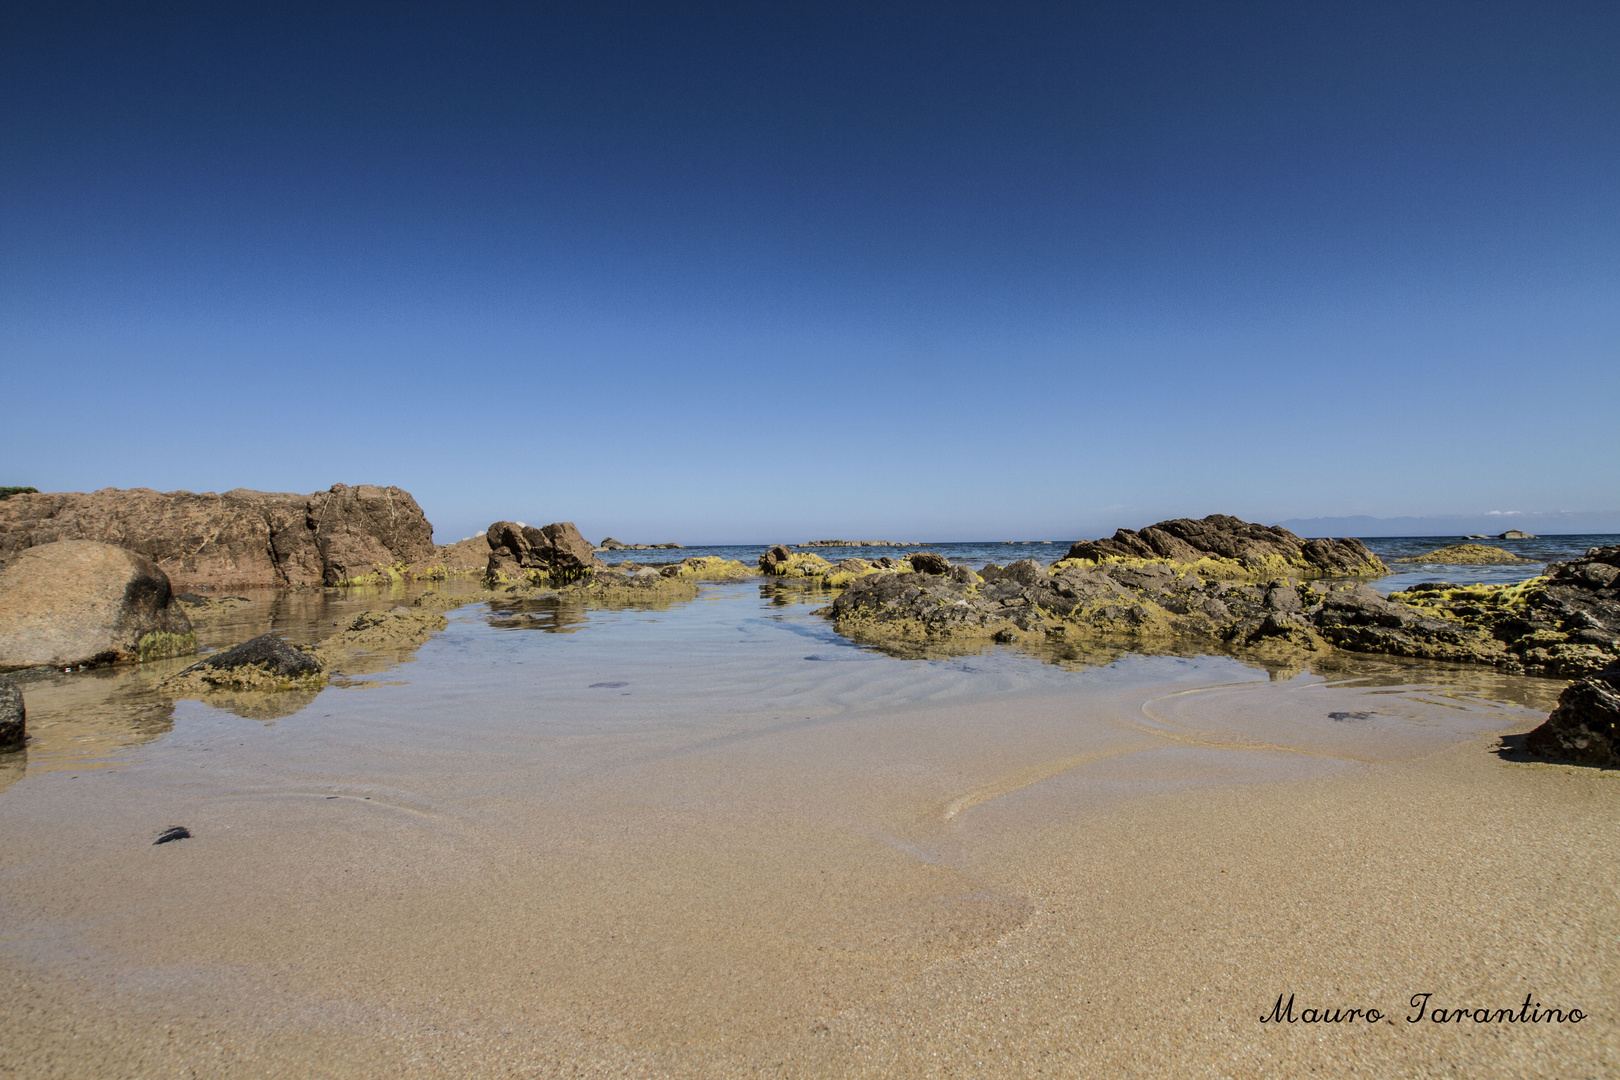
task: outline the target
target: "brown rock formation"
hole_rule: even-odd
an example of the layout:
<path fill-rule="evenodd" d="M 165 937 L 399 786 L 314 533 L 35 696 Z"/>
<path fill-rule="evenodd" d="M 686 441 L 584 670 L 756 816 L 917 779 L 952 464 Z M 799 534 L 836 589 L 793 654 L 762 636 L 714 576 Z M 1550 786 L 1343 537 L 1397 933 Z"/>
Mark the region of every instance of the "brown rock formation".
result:
<path fill-rule="evenodd" d="M 520 576 L 526 570 L 541 569 L 555 579 L 573 578 L 590 571 L 603 568 L 607 565 L 595 556 L 594 548 L 571 522 L 556 522 L 539 529 L 509 521 L 496 521 L 486 530 L 486 540 L 490 551 L 486 573 L 493 580 Z"/>
<path fill-rule="evenodd" d="M 306 495 L 237 489 L 224 493 L 158 492 L 147 489 L 104 489 L 91 493 L 20 494 L 0 502 L 0 559 L 8 559 L 30 548 L 62 540 L 92 540 L 128 548 L 150 558 L 183 590 L 221 586 L 336 584 L 397 563 L 432 562 L 436 553 L 432 543 L 432 529 L 412 495 L 397 487 L 337 485 L 325 492 Z"/>
<path fill-rule="evenodd" d="M 1355 576 L 1388 574 L 1388 568 L 1357 539 L 1302 539 L 1285 528 L 1249 523 L 1228 515 L 1214 514 L 1201 519 L 1172 519 L 1137 531 L 1120 529 L 1112 538 L 1074 543 L 1065 558 L 1099 560 L 1114 558 L 1153 560 L 1164 559 L 1180 563 L 1193 563 L 1205 558 L 1228 559 L 1256 572 L 1292 571 L 1312 576 Z"/>
<path fill-rule="evenodd" d="M 71 540 L 37 546 L 24 552 L 0 569 L 0 669 L 43 665 L 60 666 L 164 658 L 196 652 L 195 637 L 187 615 L 172 599 L 169 580 L 150 559 L 126 549 L 92 541 Z"/>

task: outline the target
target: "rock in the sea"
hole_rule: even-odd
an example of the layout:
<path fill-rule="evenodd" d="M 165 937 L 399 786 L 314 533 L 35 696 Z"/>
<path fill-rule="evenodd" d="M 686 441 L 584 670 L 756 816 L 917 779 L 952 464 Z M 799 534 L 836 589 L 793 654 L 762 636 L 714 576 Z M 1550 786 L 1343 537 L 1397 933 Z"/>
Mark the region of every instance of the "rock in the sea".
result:
<path fill-rule="evenodd" d="M 1417 556 L 1395 560 L 1400 563 L 1421 563 L 1439 565 L 1501 565 L 1531 563 L 1536 560 L 1523 558 L 1500 548 L 1484 545 L 1466 543 L 1446 546 Z"/>
<path fill-rule="evenodd" d="M 212 655 L 183 670 L 180 675 L 209 670 L 221 671 L 248 666 L 257 666 L 266 674 L 277 678 L 291 679 L 320 674 L 322 667 L 316 658 L 287 644 L 284 639 L 273 633 L 268 633 Z"/>
<path fill-rule="evenodd" d="M 1545 722 L 1525 736 L 1525 751 L 1539 756 L 1610 768 L 1620 767 L 1620 662 L 1616 662 L 1599 673 L 1571 684 L 1563 692 L 1556 707 Z"/>
<path fill-rule="evenodd" d="M 491 580 L 509 579 L 528 570 L 541 570 L 555 581 L 571 580 L 589 572 L 605 568 L 606 564 L 595 556 L 595 550 L 572 522 L 559 522 L 536 528 L 509 521 L 497 521 L 485 532 L 490 554 L 486 575 Z"/>
<path fill-rule="evenodd" d="M 952 566 L 945 557 L 935 552 L 922 551 L 914 553 L 908 557 L 913 569 L 917 572 L 935 575 L 949 574 Z"/>
<path fill-rule="evenodd" d="M 1109 539 L 1076 542 L 1065 558 L 1093 560 L 1168 560 L 1179 564 L 1219 559 L 1231 565 L 1231 577 L 1248 577 L 1286 574 L 1315 577 L 1383 576 L 1389 569 L 1357 539 L 1303 539 L 1286 529 L 1253 524 L 1231 516 L 1218 514 L 1199 519 L 1175 519 L 1160 522 L 1139 531 L 1120 529 Z M 1218 567 L 1205 564 L 1212 571 Z"/>
<path fill-rule="evenodd" d="M 793 553 L 789 548 L 783 545 L 777 545 L 768 549 L 759 559 L 759 569 L 766 574 L 776 574 L 780 568 L 786 565 L 792 557 Z"/>
<path fill-rule="evenodd" d="M 10 680 L 0 676 L 0 751 L 14 750 L 22 746 L 26 739 L 26 710 L 22 691 Z"/>
<path fill-rule="evenodd" d="M 1327 594 L 1312 620 L 1318 633 L 1330 643 L 1350 651 L 1380 653 L 1418 658 L 1493 663 L 1510 660 L 1502 643 L 1481 626 L 1433 616 L 1382 595 L 1364 584 Z"/>
<path fill-rule="evenodd" d="M 1501 534 L 1498 534 L 1496 538 L 1502 540 L 1516 540 L 1537 539 L 1537 535 L 1514 529 L 1516 530 L 1508 530 Z"/>
<path fill-rule="evenodd" d="M 91 493 L 20 494 L 0 503 L 0 559 L 30 548 L 62 540 L 94 540 L 136 550 L 157 564 L 180 589 L 244 585 L 330 585 L 366 577 L 384 567 L 433 561 L 432 527 L 411 495 L 398 487 L 336 485 L 327 491 L 309 495 L 235 489 L 224 493 L 158 492 L 147 489 L 105 489 Z"/>
<path fill-rule="evenodd" d="M 0 569 L 0 669 L 45 665 L 62 667 L 93 663 L 152 660 L 195 653 L 197 643 L 188 617 L 172 597 L 169 578 L 145 555 L 123 548 L 88 540 L 66 540 L 25 549 Z"/>
<path fill-rule="evenodd" d="M 1442 583 L 1416 586 L 1389 598 L 1419 615 L 1439 619 L 1454 629 L 1469 632 L 1473 643 L 1491 639 L 1472 656 L 1456 657 L 1496 664 L 1506 670 L 1576 678 L 1594 674 L 1620 657 L 1620 545 L 1590 549 L 1583 558 L 1548 565 L 1544 575 L 1511 585 L 1446 586 Z"/>

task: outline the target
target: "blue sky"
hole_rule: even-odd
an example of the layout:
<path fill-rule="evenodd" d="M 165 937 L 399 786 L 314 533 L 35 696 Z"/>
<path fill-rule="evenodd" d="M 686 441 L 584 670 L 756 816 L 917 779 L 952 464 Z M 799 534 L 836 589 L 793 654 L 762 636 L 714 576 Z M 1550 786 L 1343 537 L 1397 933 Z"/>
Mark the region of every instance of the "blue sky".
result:
<path fill-rule="evenodd" d="M 416 494 L 444 542 L 501 518 L 577 521 L 588 535 L 701 544 L 866 535 L 946 540 L 1084 536 L 1217 510 L 1257 520 L 1611 510 L 1620 530 L 1620 4 L 471 4 L 81 5 L 21 1 L 0 12 L 0 484 L 313 491 L 337 482 L 397 483 Z"/>

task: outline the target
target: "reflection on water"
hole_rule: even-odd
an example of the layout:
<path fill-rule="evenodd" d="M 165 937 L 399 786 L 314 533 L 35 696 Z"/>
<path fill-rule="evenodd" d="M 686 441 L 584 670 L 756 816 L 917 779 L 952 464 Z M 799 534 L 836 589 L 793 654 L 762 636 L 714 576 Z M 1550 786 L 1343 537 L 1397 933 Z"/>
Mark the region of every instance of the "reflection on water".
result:
<path fill-rule="evenodd" d="M 0 792 L 10 786 L 23 777 L 26 771 L 27 757 L 25 749 L 0 752 Z"/>
<path fill-rule="evenodd" d="M 532 630 L 579 639 L 566 652 L 580 672 L 579 687 L 618 685 L 624 670 L 637 665 L 660 673 L 614 696 L 648 701 L 689 701 L 747 711 L 781 709 L 809 716 L 830 709 L 901 707 L 968 693 L 1035 691 L 1083 692 L 1076 676 L 1159 659 L 1231 665 L 1231 671 L 1261 674 L 1272 684 L 1287 684 L 1302 675 L 1348 688 L 1429 687 L 1434 695 L 1465 701 L 1490 701 L 1545 713 L 1554 705 L 1563 682 L 1502 674 L 1480 667 L 1335 652 L 1303 657 L 1292 665 L 1223 654 L 1215 647 L 1177 648 L 1161 643 L 1037 640 L 1001 645 L 982 640 L 863 643 L 841 638 L 817 612 L 832 595 L 816 585 L 781 581 L 708 585 L 696 602 L 594 608 L 567 597 L 492 595 L 472 581 L 386 589 L 247 592 L 247 601 L 199 608 L 193 615 L 201 644 L 209 652 L 273 630 L 298 643 L 319 641 L 360 611 L 409 602 L 429 589 L 463 595 L 472 607 L 450 612 L 452 632 L 438 637 L 431 681 L 445 685 L 436 709 L 474 700 L 486 711 L 501 691 L 478 680 L 473 669 L 523 661 L 533 651 L 508 630 Z M 182 658 L 150 664 L 31 676 L 24 684 L 31 736 L 25 753 L 0 758 L 0 786 L 14 783 L 21 773 L 109 766 L 174 730 L 175 702 L 157 684 L 191 660 Z M 349 678 L 319 693 L 210 693 L 201 702 L 209 709 L 264 723 L 299 715 L 324 696 L 350 696 L 405 682 L 365 682 Z M 392 671 L 423 648 L 415 645 L 345 663 L 345 676 Z M 529 697 L 540 691 L 530 686 L 507 691 Z M 482 636 L 456 627 L 482 626 Z M 414 664 L 408 682 L 421 682 Z"/>
<path fill-rule="evenodd" d="M 29 772 L 101 767 L 122 751 L 156 740 L 173 729 L 173 700 L 154 692 L 155 667 L 165 674 L 179 667 L 173 660 L 135 667 L 107 668 L 71 674 L 56 673 L 19 681 L 25 698 L 28 740 L 24 751 Z"/>

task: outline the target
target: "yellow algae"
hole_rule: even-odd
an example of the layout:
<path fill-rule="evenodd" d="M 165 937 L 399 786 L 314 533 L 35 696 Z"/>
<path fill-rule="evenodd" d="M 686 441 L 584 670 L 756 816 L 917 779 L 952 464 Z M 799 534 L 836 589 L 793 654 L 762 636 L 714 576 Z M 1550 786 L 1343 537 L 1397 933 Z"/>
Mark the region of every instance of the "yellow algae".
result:
<path fill-rule="evenodd" d="M 1531 563 L 1536 560 L 1524 558 L 1500 548 L 1486 545 L 1464 543 L 1442 547 L 1417 556 L 1394 560 L 1399 563 L 1420 563 L 1454 565 L 1490 565 Z"/>

